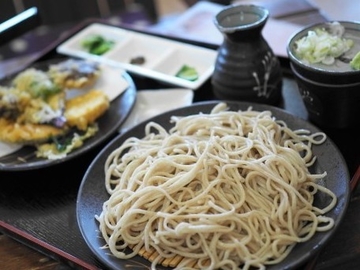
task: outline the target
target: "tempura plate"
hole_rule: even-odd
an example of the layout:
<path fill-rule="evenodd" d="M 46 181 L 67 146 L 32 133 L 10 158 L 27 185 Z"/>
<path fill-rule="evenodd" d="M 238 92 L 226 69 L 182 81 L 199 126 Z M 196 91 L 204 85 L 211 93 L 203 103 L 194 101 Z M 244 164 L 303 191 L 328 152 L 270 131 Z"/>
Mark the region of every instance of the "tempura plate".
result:
<path fill-rule="evenodd" d="M 99 232 L 95 216 L 101 213 L 103 204 L 109 197 L 105 189 L 104 170 L 104 163 L 109 154 L 118 147 L 129 137 L 133 136 L 141 138 L 144 136 L 144 127 L 148 121 L 155 121 L 168 129 L 174 125 L 170 123 L 170 117 L 174 115 L 184 116 L 201 112 L 209 113 L 218 101 L 208 101 L 173 110 L 154 117 L 136 126 L 124 133 L 118 136 L 105 147 L 98 155 L 91 164 L 86 173 L 82 181 L 77 198 L 77 219 L 80 230 L 87 244 L 98 259 L 111 269 L 128 269 L 131 264 L 135 270 L 136 267 L 150 269 L 150 262 L 139 256 L 137 256 L 129 260 L 123 260 L 115 258 L 108 250 L 101 248 L 105 243 Z M 343 218 L 347 208 L 350 196 L 349 182 L 350 180 L 349 173 L 345 161 L 338 149 L 328 137 L 326 142 L 320 145 L 313 146 L 313 152 L 317 157 L 317 162 L 310 168 L 312 172 L 321 172 L 326 171 L 327 175 L 321 184 L 333 191 L 336 195 L 338 199 L 336 207 L 326 214 L 335 220 L 335 227 L 329 231 L 316 233 L 309 241 L 302 243 L 296 245 L 287 258 L 277 265 L 267 267 L 267 270 L 282 269 L 296 269 L 302 265 L 316 254 L 328 241 L 338 228 Z M 285 121 L 291 129 L 307 129 L 312 132 L 316 132 L 320 131 L 317 127 L 281 109 L 266 105 L 255 104 L 244 102 L 234 102 L 228 101 L 227 103 L 231 110 L 245 110 L 250 106 L 256 111 L 270 110 L 277 119 Z M 318 207 L 326 204 L 327 196 L 321 194 L 316 196 L 315 203 Z M 159 265 L 158 269 L 169 269 Z"/>
<path fill-rule="evenodd" d="M 124 91 L 110 103 L 110 107 L 103 116 L 98 119 L 99 130 L 95 135 L 84 142 L 83 146 L 71 152 L 64 158 L 52 160 L 41 158 L 37 158 L 35 154 L 35 148 L 29 146 L 23 147 L 16 151 L 8 155 L 0 157 L 0 171 L 22 171 L 38 169 L 47 167 L 63 163 L 73 159 L 93 149 L 103 143 L 113 135 L 116 133 L 120 125 L 124 122 L 131 111 L 135 102 L 136 96 L 136 88 L 132 79 L 128 73 L 122 70 L 118 72 L 111 73 L 122 78 L 128 83 L 121 85 L 119 83 L 118 87 L 125 87 Z M 64 59 L 58 59 L 36 63 L 32 67 L 45 70 L 51 65 L 60 61 L 64 61 Z M 7 85 L 13 76 L 10 78 L 6 78 L 0 81 L 0 85 Z M 116 78 L 106 78 L 112 82 L 108 82 L 112 85 Z M 101 81 L 104 85 L 107 82 Z"/>

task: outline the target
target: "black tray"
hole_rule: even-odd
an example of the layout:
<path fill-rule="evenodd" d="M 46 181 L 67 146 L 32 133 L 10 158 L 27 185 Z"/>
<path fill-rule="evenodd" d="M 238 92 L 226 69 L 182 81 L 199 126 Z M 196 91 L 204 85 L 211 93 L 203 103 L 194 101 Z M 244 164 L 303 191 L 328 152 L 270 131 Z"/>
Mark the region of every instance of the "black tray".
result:
<path fill-rule="evenodd" d="M 25 244 L 53 258 L 64 262 L 73 268 L 84 269 L 106 268 L 96 258 L 86 244 L 80 232 L 76 219 L 76 200 L 79 187 L 86 170 L 92 161 L 104 146 L 118 134 L 114 134 L 107 141 L 83 155 L 70 162 L 44 169 L 25 172 L 0 172 L 0 231 Z M 359 150 L 360 138 L 355 131 L 355 126 L 353 129 L 341 130 L 324 130 L 339 148 L 345 158 L 349 168 L 350 176 L 354 174 L 356 168 L 360 162 Z M 296 84 L 292 77 L 285 76 L 282 94 L 284 98 L 278 106 L 297 116 L 306 120 L 307 116 L 306 110 L 299 95 Z M 194 101 L 212 99 L 209 82 L 195 92 Z M 134 78 L 137 89 L 149 89 L 158 85 L 144 78 Z M 55 56 L 54 48 L 63 40 L 59 40 L 52 45 L 52 49 L 48 47 L 44 52 L 41 61 Z M 86 23 L 76 28 L 72 34 L 88 24 Z M 88 23 L 94 22 L 91 19 Z M 135 94 L 134 90 L 131 95 Z"/>

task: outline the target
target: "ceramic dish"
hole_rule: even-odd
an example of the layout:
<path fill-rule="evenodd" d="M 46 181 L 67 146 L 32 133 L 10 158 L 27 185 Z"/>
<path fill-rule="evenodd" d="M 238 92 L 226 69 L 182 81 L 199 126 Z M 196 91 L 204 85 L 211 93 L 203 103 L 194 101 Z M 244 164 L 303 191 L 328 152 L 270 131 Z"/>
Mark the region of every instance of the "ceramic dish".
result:
<path fill-rule="evenodd" d="M 132 73 L 151 78 L 173 85 L 180 86 L 185 88 L 196 89 L 200 86 L 211 76 L 216 56 L 216 51 L 209 49 L 154 36 L 103 24 L 95 23 L 88 26 L 57 47 L 57 52 L 63 54 L 86 59 L 90 59 L 123 68 Z M 113 46 L 107 51 L 100 55 L 91 53 L 82 46 L 83 41 L 94 35 L 99 35 L 106 40 L 113 42 Z M 199 77 L 192 81 L 187 79 L 181 78 L 176 75 L 185 65 L 195 69 Z M 142 63 L 132 63 L 135 59 L 142 60 Z"/>
<path fill-rule="evenodd" d="M 131 111 L 135 102 L 136 96 L 136 88 L 132 79 L 128 73 L 122 70 L 115 70 L 112 68 L 106 67 L 106 76 L 100 77 L 99 81 L 95 85 L 98 89 L 102 88 L 111 90 L 111 88 L 116 87 L 120 88 L 118 92 L 118 96 L 113 95 L 110 107 L 106 113 L 98 119 L 99 131 L 92 137 L 86 140 L 83 146 L 71 152 L 64 158 L 52 160 L 48 159 L 38 158 L 35 155 L 35 148 L 28 146 L 20 147 L 10 150 L 14 150 L 11 154 L 5 155 L 0 155 L 0 171 L 21 171 L 38 169 L 62 163 L 70 160 L 81 155 L 102 143 L 117 131 L 119 127 L 125 120 Z M 45 70 L 51 64 L 65 60 L 63 59 L 59 60 L 55 60 L 47 61 L 35 64 L 32 67 Z M 0 85 L 4 85 L 8 84 L 12 77 L 0 81 Z M 9 150 L 4 143 L 0 143 L 5 151 Z M 111 92 L 110 95 L 115 93 Z"/>
<path fill-rule="evenodd" d="M 290 60 L 301 74 L 308 72 L 312 73 L 317 72 L 310 78 L 323 83 L 332 82 L 329 76 L 333 76 L 337 77 L 342 76 L 347 76 L 341 81 L 344 83 L 350 83 L 357 82 L 359 71 L 352 69 L 349 63 L 360 50 L 360 22 L 338 21 L 334 22 L 330 21 L 328 22 L 318 23 L 306 27 L 294 33 L 290 38 L 287 45 L 287 53 Z M 317 29 L 323 29 L 329 32 L 332 24 L 337 23 L 344 27 L 344 33 L 340 38 L 352 40 L 354 44 L 350 49 L 335 59 L 334 63 L 330 65 L 326 65 L 322 63 L 307 63 L 300 59 L 298 57 L 296 53 L 297 43 L 299 40 L 309 35 L 309 31 L 314 31 Z M 335 84 L 339 84 L 337 82 L 333 80 Z"/>
<path fill-rule="evenodd" d="M 105 243 L 98 230 L 98 224 L 93 216 L 101 213 L 103 202 L 109 198 L 104 185 L 104 164 L 106 159 L 111 152 L 118 147 L 130 136 L 135 136 L 140 138 L 144 136 L 144 127 L 148 121 L 146 121 L 117 137 L 102 150 L 91 164 L 83 178 L 78 194 L 76 211 L 79 228 L 87 244 L 98 259 L 111 269 L 128 269 L 129 264 L 135 267 L 150 269 L 150 262 L 139 256 L 137 256 L 129 260 L 120 260 L 109 254 L 108 250 L 101 248 Z M 349 175 L 345 161 L 337 148 L 329 138 L 324 144 L 313 147 L 313 153 L 318 157 L 317 161 L 311 168 L 312 172 L 326 171 L 328 173 L 322 184 L 334 192 L 338 199 L 337 204 L 327 215 L 333 218 L 335 222 L 334 228 L 326 232 L 317 233 L 308 241 L 303 243 L 297 244 L 291 252 L 283 261 L 276 265 L 267 267 L 268 270 L 279 269 L 294 269 L 303 264 L 319 251 L 323 247 L 339 226 L 343 218 L 348 205 L 350 195 L 349 186 Z M 247 109 L 250 105 L 255 110 L 271 110 L 274 116 L 278 119 L 284 120 L 290 128 L 295 129 L 305 128 L 313 132 L 319 131 L 315 126 L 280 109 L 266 105 L 252 104 L 244 102 L 227 102 L 231 110 Z M 174 115 L 183 116 L 202 112 L 209 113 L 216 103 L 215 101 L 211 101 L 196 104 L 167 112 L 150 119 L 161 124 L 167 129 L 171 128 L 170 117 Z M 326 196 L 317 195 L 315 203 L 319 206 L 326 204 Z M 168 269 L 163 267 L 159 266 L 159 269 Z"/>
<path fill-rule="evenodd" d="M 315 24 L 307 27 L 293 34 L 287 45 L 287 49 L 291 70 L 297 83 L 298 88 L 309 115 L 309 119 L 314 123 L 320 127 L 327 128 L 348 128 L 360 125 L 360 108 L 358 105 L 360 101 L 360 71 L 352 68 L 350 62 L 360 50 L 360 22 L 352 22 L 340 21 L 338 22 L 327 22 Z M 331 26 L 339 24 L 343 27 L 344 34 L 340 37 L 353 41 L 353 46 L 347 51 L 340 56 L 334 59 L 334 63 L 330 65 L 326 65 L 322 63 L 308 63 L 298 58 L 296 49 L 298 41 L 309 35 L 309 31 L 315 31 L 315 29 L 324 29 L 330 33 Z"/>

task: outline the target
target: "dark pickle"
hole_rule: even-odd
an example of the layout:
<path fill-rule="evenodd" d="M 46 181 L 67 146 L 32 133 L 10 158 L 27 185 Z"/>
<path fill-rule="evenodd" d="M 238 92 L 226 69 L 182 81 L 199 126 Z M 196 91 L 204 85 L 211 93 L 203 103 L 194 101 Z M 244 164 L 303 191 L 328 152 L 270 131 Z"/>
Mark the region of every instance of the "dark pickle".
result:
<path fill-rule="evenodd" d="M 143 65 L 145 62 L 145 58 L 142 56 L 138 56 L 131 58 L 130 63 L 136 65 Z"/>

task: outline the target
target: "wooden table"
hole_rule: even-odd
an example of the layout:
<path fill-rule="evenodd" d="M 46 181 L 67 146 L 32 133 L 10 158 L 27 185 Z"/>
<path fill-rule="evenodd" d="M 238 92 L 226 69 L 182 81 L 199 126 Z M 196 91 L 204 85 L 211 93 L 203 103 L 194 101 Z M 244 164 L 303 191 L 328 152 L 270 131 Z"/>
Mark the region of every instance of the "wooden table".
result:
<path fill-rule="evenodd" d="M 70 267 L 62 263 L 50 258 L 35 250 L 24 245 L 5 235 L 0 235 L 0 264 L 3 269 L 36 269 L 40 270 L 61 269 L 66 269 Z"/>

